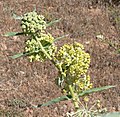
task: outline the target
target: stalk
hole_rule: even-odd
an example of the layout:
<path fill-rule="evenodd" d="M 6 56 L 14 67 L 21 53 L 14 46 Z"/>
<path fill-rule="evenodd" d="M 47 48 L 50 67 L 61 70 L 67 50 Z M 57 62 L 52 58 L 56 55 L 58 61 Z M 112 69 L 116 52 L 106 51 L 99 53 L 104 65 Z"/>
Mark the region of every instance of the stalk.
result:
<path fill-rule="evenodd" d="M 71 85 L 70 85 L 68 86 L 71 94 L 73 103 L 76 111 L 79 110 L 79 106 L 78 103 L 79 99 L 76 93 L 75 94 Z"/>
<path fill-rule="evenodd" d="M 68 85 L 69 89 L 71 94 L 73 103 L 76 111 L 79 110 L 79 102 L 78 104 L 79 100 L 78 95 L 75 93 L 74 92 L 72 87 L 69 83 Z M 40 42 L 39 43 L 40 47 L 42 51 L 48 58 L 57 68 L 60 72 L 62 74 L 61 68 L 58 67 L 55 62 L 52 58 L 46 51 Z"/>
<path fill-rule="evenodd" d="M 55 66 L 57 68 L 62 75 L 62 68 L 57 65 L 56 64 L 56 63 L 53 59 L 46 51 L 42 45 L 41 42 L 38 42 L 40 46 L 41 50 L 48 58 Z"/>
<path fill-rule="evenodd" d="M 52 61 L 52 57 L 48 54 L 42 45 L 41 42 L 38 42 L 42 51 L 48 58 L 49 59 Z"/>

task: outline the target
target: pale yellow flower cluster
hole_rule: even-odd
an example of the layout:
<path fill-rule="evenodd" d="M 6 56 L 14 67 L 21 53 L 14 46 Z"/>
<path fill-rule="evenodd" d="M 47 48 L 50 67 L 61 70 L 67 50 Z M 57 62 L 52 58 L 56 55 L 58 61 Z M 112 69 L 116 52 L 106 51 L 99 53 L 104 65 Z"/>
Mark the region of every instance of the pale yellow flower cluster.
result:
<path fill-rule="evenodd" d="M 56 47 L 53 43 L 54 39 L 51 34 L 45 34 L 41 33 L 39 36 L 31 37 L 31 39 L 27 40 L 26 43 L 25 52 L 29 53 L 29 56 L 30 62 L 37 61 L 41 61 L 41 62 L 47 59 L 47 57 L 43 52 L 41 49 L 41 45 L 42 45 L 46 52 L 51 56 L 53 56 L 57 48 Z"/>
<path fill-rule="evenodd" d="M 45 19 L 43 15 L 39 15 L 35 12 L 30 12 L 26 14 L 25 13 L 22 19 L 21 25 L 22 29 L 25 34 L 32 34 L 38 31 L 42 31 L 41 32 L 46 29 L 46 23 L 44 19 Z"/>
<path fill-rule="evenodd" d="M 64 74 L 64 78 L 65 82 L 64 84 L 64 88 L 67 92 L 69 91 L 68 84 L 71 84 L 72 85 L 74 90 L 79 93 L 81 91 L 86 90 L 92 87 L 92 84 L 90 82 L 90 77 L 91 76 L 87 75 L 87 71 L 89 67 L 90 61 L 90 55 L 84 51 L 84 48 L 82 44 L 76 42 L 70 45 L 66 44 L 63 46 L 61 48 L 58 52 L 56 57 L 59 62 L 58 61 L 58 66 L 63 69 L 62 70 L 63 73 L 61 74 Z"/>
<path fill-rule="evenodd" d="M 25 14 L 22 19 L 21 24 L 22 29 L 23 33 L 27 36 L 29 36 L 29 38 L 26 42 L 25 53 L 27 53 L 30 60 L 30 62 L 37 61 L 43 61 L 47 59 L 47 57 L 44 53 L 42 49 L 43 47 L 47 53 L 51 56 L 53 56 L 56 49 L 56 46 L 54 44 L 54 39 L 51 34 L 50 34 L 45 31 L 46 27 L 46 23 L 47 24 L 44 17 L 45 16 L 39 15 L 35 12 L 30 12 L 26 14 Z"/>

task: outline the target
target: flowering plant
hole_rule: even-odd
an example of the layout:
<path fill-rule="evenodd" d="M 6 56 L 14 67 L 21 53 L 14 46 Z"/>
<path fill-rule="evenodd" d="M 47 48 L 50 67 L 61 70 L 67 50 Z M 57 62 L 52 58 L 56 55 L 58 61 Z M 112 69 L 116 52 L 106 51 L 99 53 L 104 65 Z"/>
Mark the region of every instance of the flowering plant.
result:
<path fill-rule="evenodd" d="M 92 84 L 90 80 L 90 77 L 88 73 L 88 69 L 90 64 L 90 56 L 89 54 L 85 52 L 83 45 L 77 42 L 75 42 L 72 44 L 65 44 L 58 50 L 57 51 L 57 47 L 54 42 L 57 40 L 49 33 L 46 30 L 47 27 L 59 21 L 60 20 L 56 20 L 49 23 L 46 22 L 44 16 L 40 15 L 38 15 L 35 11 L 33 12 L 27 13 L 21 17 L 21 25 L 22 31 L 21 33 L 15 32 L 7 33 L 6 36 L 26 35 L 24 36 L 28 37 L 28 39 L 25 43 L 25 51 L 22 53 L 12 56 L 12 58 L 17 58 L 23 56 L 28 56 L 30 62 L 36 61 L 40 61 L 43 62 L 48 59 L 53 63 L 58 70 L 59 72 L 58 76 L 57 83 L 61 88 L 64 95 L 48 102 L 43 104 L 39 104 L 36 106 L 32 105 L 32 107 L 37 107 L 48 106 L 48 105 L 56 103 L 60 101 L 67 100 L 72 100 L 72 104 L 73 103 L 75 108 L 75 112 L 72 116 L 76 115 L 77 113 L 77 117 L 84 117 L 82 109 L 83 110 L 85 110 L 80 108 L 80 102 L 79 97 L 81 97 L 89 94 L 92 93 L 100 91 L 114 87 L 115 86 L 107 86 L 99 88 L 92 88 Z M 96 115 L 90 111 L 85 111 L 88 112 L 85 117 L 91 117 Z M 84 97 L 85 101 L 89 101 L 87 97 Z M 68 114 L 69 117 L 72 114 Z M 59 39 L 64 37 L 64 36 L 59 38 Z"/>

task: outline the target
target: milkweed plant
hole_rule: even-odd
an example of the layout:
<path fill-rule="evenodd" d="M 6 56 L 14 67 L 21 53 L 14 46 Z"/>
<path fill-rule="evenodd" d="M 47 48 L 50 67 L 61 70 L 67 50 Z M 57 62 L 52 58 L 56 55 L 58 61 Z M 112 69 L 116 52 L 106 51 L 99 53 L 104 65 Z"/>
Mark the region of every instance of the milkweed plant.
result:
<path fill-rule="evenodd" d="M 98 105 L 100 106 L 100 102 L 98 100 L 90 109 L 86 104 L 89 100 L 89 94 L 92 93 L 100 91 L 114 87 L 115 86 L 106 86 L 98 88 L 93 88 L 93 84 L 91 83 L 90 76 L 88 73 L 88 69 L 90 65 L 90 56 L 89 54 L 85 52 L 84 46 L 80 43 L 76 42 L 74 42 L 71 44 L 65 44 L 59 49 L 58 49 L 56 44 L 55 43 L 56 41 L 65 37 L 66 36 L 59 37 L 55 39 L 48 31 L 46 31 L 47 28 L 55 23 L 61 21 L 59 20 L 55 20 L 50 22 L 46 22 L 44 16 L 42 15 L 38 15 L 36 11 L 35 11 L 24 14 L 23 16 L 19 17 L 16 16 L 16 18 L 20 19 L 22 32 L 10 32 L 5 35 L 6 36 L 12 36 L 23 35 L 27 37 L 27 39 L 25 43 L 25 48 L 23 53 L 20 53 L 12 56 L 13 59 L 23 56 L 27 56 L 30 62 L 37 61 L 43 62 L 47 60 L 50 60 L 58 70 L 59 71 L 57 80 L 55 78 L 56 83 L 61 89 L 63 96 L 54 99 L 43 104 L 33 105 L 31 106 L 37 108 L 50 105 L 51 104 L 57 103 L 64 100 L 71 100 L 74 106 L 74 112 L 68 113 L 67 113 L 66 117 L 106 117 L 108 116 L 100 113 L 104 111 L 104 110 L 98 108 L 94 110 L 94 106 L 95 108 L 97 104 Z M 83 101 L 86 103 L 82 103 L 79 98 L 83 96 Z"/>

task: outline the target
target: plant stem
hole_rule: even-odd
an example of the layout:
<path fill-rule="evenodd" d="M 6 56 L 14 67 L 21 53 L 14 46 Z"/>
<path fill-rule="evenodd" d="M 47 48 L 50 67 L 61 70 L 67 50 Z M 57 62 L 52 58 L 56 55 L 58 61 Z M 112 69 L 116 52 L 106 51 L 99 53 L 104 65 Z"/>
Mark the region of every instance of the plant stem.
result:
<path fill-rule="evenodd" d="M 62 68 L 57 65 L 56 64 L 56 63 L 53 59 L 46 51 L 42 45 L 41 42 L 38 42 L 40 46 L 41 50 L 48 58 L 55 66 L 57 68 L 62 75 Z"/>
<path fill-rule="evenodd" d="M 79 99 L 77 95 L 78 94 L 75 94 L 71 85 L 69 85 L 69 89 L 71 94 L 74 105 L 75 108 L 77 112 L 78 108 L 79 110 L 79 106 L 78 103 Z"/>
<path fill-rule="evenodd" d="M 72 86 L 69 84 L 68 83 L 69 88 L 72 98 L 74 106 L 77 112 L 78 109 L 79 111 L 79 104 L 78 106 L 79 99 L 77 94 L 75 93 L 74 92 Z M 57 66 L 55 62 L 52 58 L 46 51 L 40 42 L 39 43 L 40 47 L 42 51 L 48 58 L 57 68 L 60 72 L 61 73 L 62 73 L 61 69 Z"/>
<path fill-rule="evenodd" d="M 42 51 L 48 58 L 49 59 L 52 61 L 52 57 L 48 54 L 42 45 L 41 42 L 38 42 Z"/>

